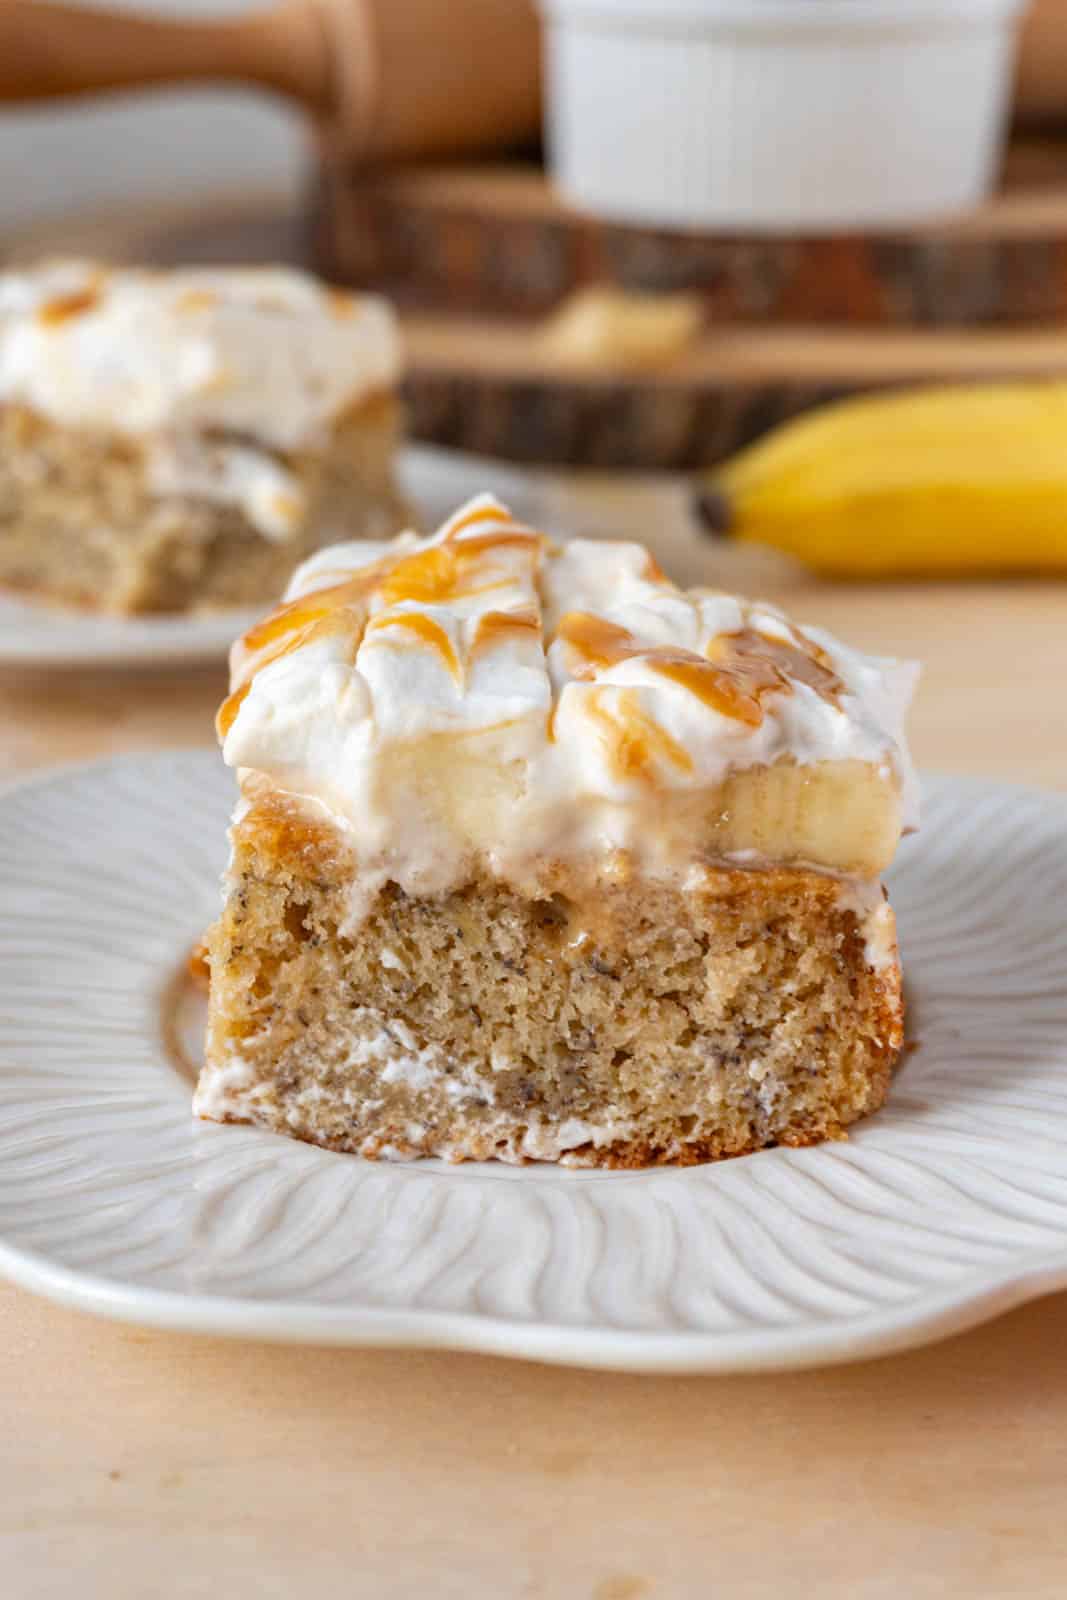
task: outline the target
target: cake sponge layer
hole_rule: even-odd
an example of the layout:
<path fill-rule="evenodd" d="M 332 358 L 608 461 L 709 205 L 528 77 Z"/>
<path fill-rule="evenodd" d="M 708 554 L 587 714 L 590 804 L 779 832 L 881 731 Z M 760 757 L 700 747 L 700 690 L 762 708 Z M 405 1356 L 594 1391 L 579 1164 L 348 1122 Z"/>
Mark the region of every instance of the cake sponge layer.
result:
<path fill-rule="evenodd" d="M 891 915 L 879 888 L 805 870 L 707 868 L 684 887 L 641 879 L 585 880 L 563 865 L 537 897 L 480 873 L 444 894 L 415 898 L 389 881 L 376 890 L 355 931 L 348 932 L 356 877 L 344 835 L 276 795 L 259 800 L 234 830 L 235 850 L 224 913 L 211 938 L 212 991 L 208 1057 L 196 1097 L 199 1115 L 222 1121 L 244 1121 L 364 1156 L 440 1155 L 450 1159 L 561 1160 L 578 1165 L 632 1166 L 701 1160 L 832 1137 L 882 1103 L 902 1038 L 900 980 Z"/>
<path fill-rule="evenodd" d="M 281 590 L 293 566 L 330 538 L 377 537 L 395 530 L 406 510 L 393 482 L 393 459 L 400 432 L 400 406 L 388 395 L 364 400 L 340 420 L 327 441 L 315 450 L 262 459 L 283 473 L 299 498 L 301 513 L 285 538 L 266 538 L 243 507 L 205 492 L 161 491 L 154 481 L 147 443 L 113 433 L 66 426 L 15 403 L 0 403 L 0 585 L 27 593 L 119 613 L 181 611 L 199 606 L 251 605 L 268 601 Z"/>

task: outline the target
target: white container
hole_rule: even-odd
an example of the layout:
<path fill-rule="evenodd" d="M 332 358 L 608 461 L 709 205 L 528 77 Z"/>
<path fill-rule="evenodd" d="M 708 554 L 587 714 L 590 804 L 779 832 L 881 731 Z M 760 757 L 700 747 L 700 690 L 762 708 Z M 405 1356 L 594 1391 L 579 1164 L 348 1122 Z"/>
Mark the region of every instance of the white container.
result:
<path fill-rule="evenodd" d="M 566 197 L 606 218 L 685 228 L 788 231 L 898 225 L 961 212 L 988 194 L 1001 150 L 1021 0 L 545 0 L 548 131 L 554 175 Z"/>

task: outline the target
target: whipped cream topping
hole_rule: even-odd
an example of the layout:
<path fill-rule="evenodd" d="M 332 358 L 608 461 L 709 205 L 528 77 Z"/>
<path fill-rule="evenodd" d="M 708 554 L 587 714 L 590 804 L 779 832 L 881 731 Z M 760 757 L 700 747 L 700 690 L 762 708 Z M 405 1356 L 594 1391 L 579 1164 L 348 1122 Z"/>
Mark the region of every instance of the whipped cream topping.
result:
<path fill-rule="evenodd" d="M 150 480 L 161 493 L 186 493 L 239 503 L 266 537 L 284 538 L 299 522 L 297 483 L 269 453 L 316 449 L 326 440 L 331 423 L 351 405 L 394 384 L 400 369 L 399 337 L 391 310 L 382 299 L 341 294 L 302 272 L 279 268 L 192 269 L 169 272 L 107 268 L 74 260 L 0 274 L 0 401 L 16 401 L 65 426 L 109 431 L 146 441 Z M 236 436 L 227 456 L 216 436 Z"/>
<path fill-rule="evenodd" d="M 773 606 L 707 590 L 679 591 L 641 545 L 577 540 L 560 545 L 514 522 L 504 507 L 485 495 L 464 508 L 431 538 L 327 547 L 297 570 L 281 607 L 233 647 L 231 695 L 218 717 L 225 757 L 252 791 L 261 780 L 313 802 L 347 828 L 361 860 L 410 889 L 428 892 L 459 880 L 475 855 L 502 876 L 519 875 L 518 859 L 630 852 L 655 865 L 660 825 L 686 796 L 701 797 L 737 770 L 778 764 L 866 763 L 900 796 L 903 825 L 915 824 L 915 783 L 902 732 L 917 669 L 860 654 L 818 630 L 798 628 Z M 688 865 L 697 850 L 688 836 Z"/>

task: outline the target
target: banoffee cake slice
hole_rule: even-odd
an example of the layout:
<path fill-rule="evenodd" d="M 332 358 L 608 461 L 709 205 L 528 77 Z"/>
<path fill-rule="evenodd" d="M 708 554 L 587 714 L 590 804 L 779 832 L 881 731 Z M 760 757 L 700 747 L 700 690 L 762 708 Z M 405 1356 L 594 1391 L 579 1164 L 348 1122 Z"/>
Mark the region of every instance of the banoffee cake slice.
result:
<path fill-rule="evenodd" d="M 400 431 L 398 334 L 391 309 L 380 299 L 337 293 L 304 273 L 278 268 L 147 271 L 64 262 L 0 274 L 0 584 L 33 597 L 120 613 L 184 611 L 197 608 L 272 603 L 296 565 L 325 542 L 392 535 L 406 523 L 393 476 L 393 458 Z"/>
<path fill-rule="evenodd" d="M 429 538 L 332 547 L 297 571 L 282 606 L 234 646 L 231 693 L 218 718 L 226 761 L 241 774 L 223 913 L 211 936 L 210 1035 L 194 1108 L 202 1118 L 249 1123 L 362 1156 L 562 1161 L 574 1165 L 632 1166 L 692 1162 L 832 1137 L 883 1102 L 902 1041 L 901 978 L 892 915 L 880 881 L 904 829 L 914 825 L 914 783 L 901 730 L 915 669 L 861 655 L 818 630 L 797 628 L 776 608 L 710 590 L 680 591 L 639 544 L 552 541 L 483 496 Z"/>

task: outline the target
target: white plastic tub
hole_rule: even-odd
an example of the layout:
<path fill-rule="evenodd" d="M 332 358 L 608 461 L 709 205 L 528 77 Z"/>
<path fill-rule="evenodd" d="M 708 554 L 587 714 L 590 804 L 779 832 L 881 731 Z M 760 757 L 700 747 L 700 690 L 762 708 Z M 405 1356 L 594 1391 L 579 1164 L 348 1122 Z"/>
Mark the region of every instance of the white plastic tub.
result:
<path fill-rule="evenodd" d="M 637 222 L 695 228 L 795 230 L 902 224 L 962 211 L 984 198 L 993 180 L 1003 137 L 1021 0 L 542 0 L 547 24 L 548 131 L 554 175 L 566 196 L 597 215 Z"/>

